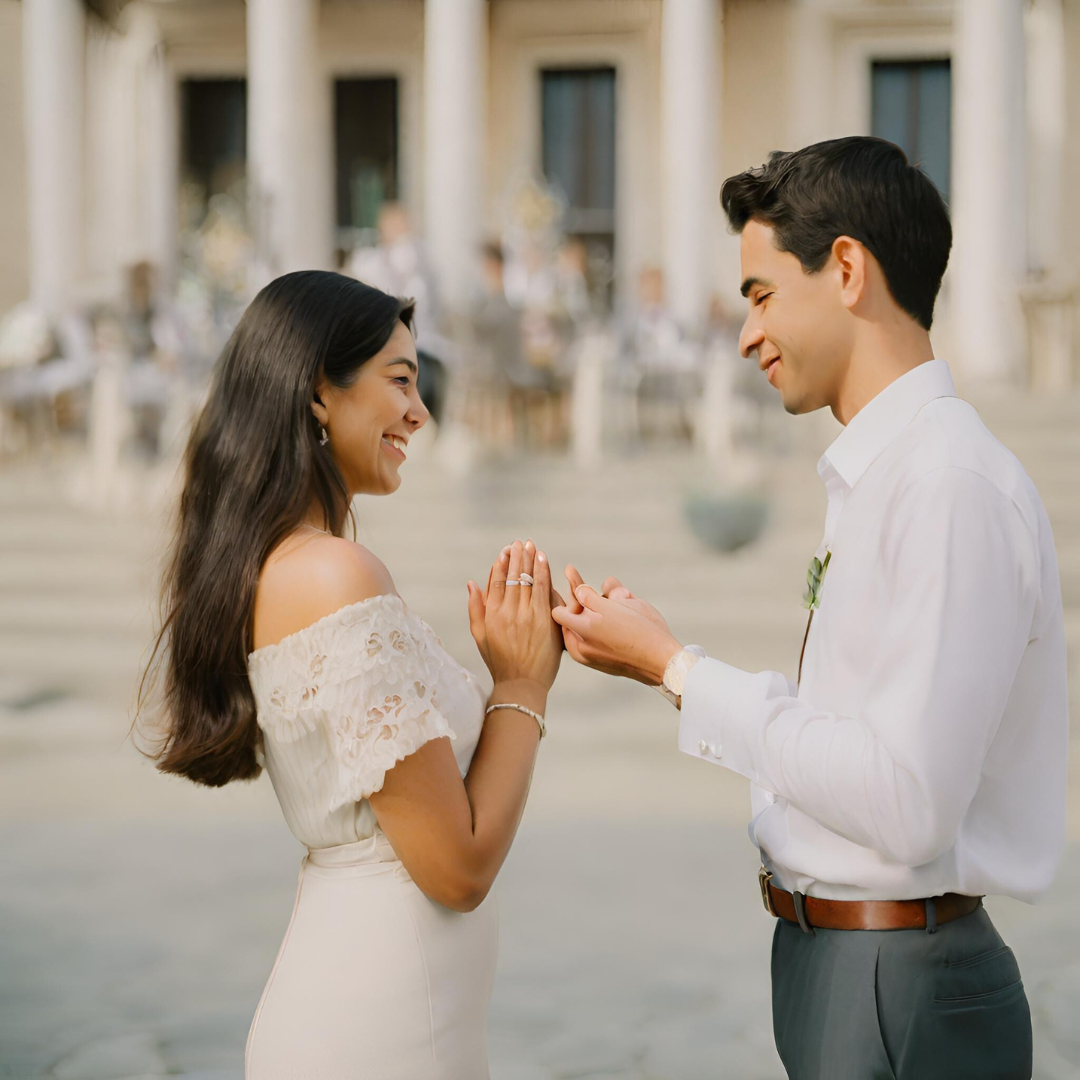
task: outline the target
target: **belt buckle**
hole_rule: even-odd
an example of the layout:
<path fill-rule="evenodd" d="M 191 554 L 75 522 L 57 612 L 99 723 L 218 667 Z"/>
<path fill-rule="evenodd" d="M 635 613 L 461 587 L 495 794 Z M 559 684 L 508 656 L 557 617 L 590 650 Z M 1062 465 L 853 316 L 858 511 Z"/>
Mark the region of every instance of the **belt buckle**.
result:
<path fill-rule="evenodd" d="M 759 886 L 763 905 L 768 914 L 774 917 L 779 917 L 773 905 L 769 891 L 769 887 L 773 876 L 764 866 L 760 866 L 758 876 Z"/>

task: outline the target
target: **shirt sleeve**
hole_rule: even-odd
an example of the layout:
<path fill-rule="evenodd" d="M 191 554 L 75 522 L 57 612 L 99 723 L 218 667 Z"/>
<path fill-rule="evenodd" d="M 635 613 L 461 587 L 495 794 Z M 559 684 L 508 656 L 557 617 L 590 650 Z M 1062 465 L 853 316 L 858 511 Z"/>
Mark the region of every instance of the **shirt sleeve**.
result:
<path fill-rule="evenodd" d="M 953 847 L 961 821 L 976 792 L 983 762 L 1002 716 L 1029 636 L 1038 596 L 1039 569 L 1036 542 L 1014 503 L 978 473 L 948 466 L 920 477 L 898 498 L 887 534 L 895 538 L 882 555 L 892 603 L 875 617 L 887 620 L 861 716 L 840 715 L 797 699 L 793 685 L 777 672 L 748 673 L 708 657 L 692 668 L 683 690 L 679 748 L 737 771 L 843 837 L 904 865 L 918 867 Z M 828 603 L 827 584 L 822 592 L 822 608 Z"/>

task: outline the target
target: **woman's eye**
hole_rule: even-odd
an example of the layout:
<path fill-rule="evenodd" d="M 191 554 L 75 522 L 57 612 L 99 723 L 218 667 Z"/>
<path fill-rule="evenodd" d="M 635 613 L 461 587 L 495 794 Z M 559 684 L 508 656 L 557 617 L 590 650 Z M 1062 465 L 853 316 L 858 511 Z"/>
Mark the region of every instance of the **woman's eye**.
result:
<path fill-rule="evenodd" d="M 398 384 L 404 387 L 410 386 L 411 380 L 409 376 L 400 376 L 398 377 L 394 377 L 393 381 Z"/>

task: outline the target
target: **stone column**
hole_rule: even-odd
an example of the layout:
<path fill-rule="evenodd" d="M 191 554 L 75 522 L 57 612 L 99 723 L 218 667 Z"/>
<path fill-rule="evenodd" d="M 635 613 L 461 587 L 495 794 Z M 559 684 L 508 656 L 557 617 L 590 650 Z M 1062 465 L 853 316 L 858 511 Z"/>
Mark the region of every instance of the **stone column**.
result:
<path fill-rule="evenodd" d="M 300 269 L 324 268 L 331 261 L 332 233 L 329 215 L 330 185 L 323 156 L 322 126 L 329 122 L 320 108 L 317 32 L 318 0 L 247 0 L 248 141 L 247 169 L 251 200 L 251 226 L 255 238 L 258 266 L 256 287 L 281 274 Z"/>
<path fill-rule="evenodd" d="M 830 12 L 822 7 L 819 0 L 797 0 L 788 6 L 788 33 L 787 56 L 789 75 L 788 130 L 788 144 L 777 149 L 794 150 L 831 137 L 831 129 L 829 92 L 833 84 L 835 66 L 833 32 Z"/>
<path fill-rule="evenodd" d="M 959 0 L 953 57 L 953 193 L 954 246 L 951 273 L 953 337 L 956 359 L 965 379 L 976 382 L 1020 382 L 1026 373 L 1026 348 L 1020 290 L 1027 271 L 1025 173 L 1024 0 Z"/>
<path fill-rule="evenodd" d="M 1031 269 L 1040 274 L 1051 274 L 1057 269 L 1062 251 L 1063 188 L 1067 119 L 1067 64 L 1063 0 L 1035 0 L 1027 10 L 1027 116 L 1029 159 L 1033 165 L 1028 174 L 1031 231 L 1029 245 Z"/>
<path fill-rule="evenodd" d="M 487 0 L 426 0 L 424 39 L 424 209 L 423 230 L 441 298 L 449 312 L 461 311 L 470 301 L 482 230 L 481 213 L 484 184 L 484 143 L 487 73 Z"/>
<path fill-rule="evenodd" d="M 163 45 L 159 43 L 148 58 L 145 73 L 146 91 L 143 99 L 142 114 L 145 155 L 147 245 L 150 259 L 157 269 L 158 289 L 167 295 L 175 284 L 178 267 L 180 156 L 180 125 L 177 82 L 169 68 Z"/>
<path fill-rule="evenodd" d="M 684 329 L 696 330 L 703 321 L 713 280 L 711 254 L 719 241 L 719 178 L 718 159 L 720 93 L 718 79 L 717 0 L 664 0 L 662 22 L 662 132 L 663 266 L 667 304 Z"/>
<path fill-rule="evenodd" d="M 27 140 L 29 265 L 31 302 L 52 315 L 68 305 L 83 268 L 83 86 L 85 35 L 85 20 L 82 0 L 23 0 L 23 14 L 25 90 L 25 127 Z"/>

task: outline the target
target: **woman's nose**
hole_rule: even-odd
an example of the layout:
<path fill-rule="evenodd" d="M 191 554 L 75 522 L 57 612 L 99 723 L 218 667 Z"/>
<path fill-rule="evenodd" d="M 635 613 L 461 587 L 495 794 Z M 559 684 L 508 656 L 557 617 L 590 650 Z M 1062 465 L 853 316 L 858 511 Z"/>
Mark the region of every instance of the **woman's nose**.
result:
<path fill-rule="evenodd" d="M 424 425 L 430 417 L 430 413 L 417 392 L 413 398 L 412 402 L 406 416 L 406 421 L 416 429 Z"/>

